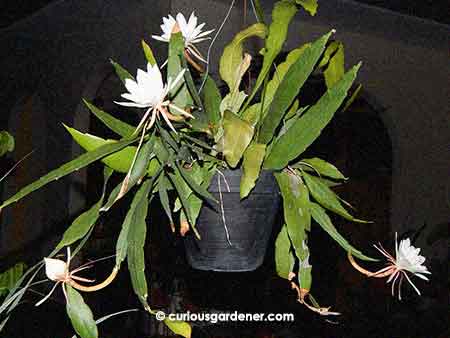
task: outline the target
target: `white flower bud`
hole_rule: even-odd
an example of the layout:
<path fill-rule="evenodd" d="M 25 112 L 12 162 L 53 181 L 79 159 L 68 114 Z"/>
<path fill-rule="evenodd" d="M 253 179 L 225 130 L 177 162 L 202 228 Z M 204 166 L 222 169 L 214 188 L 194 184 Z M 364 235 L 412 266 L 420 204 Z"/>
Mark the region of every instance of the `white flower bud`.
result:
<path fill-rule="evenodd" d="M 67 273 L 67 263 L 61 260 L 57 259 L 48 258 L 44 258 L 45 264 L 45 271 L 48 278 L 53 281 L 61 281 L 65 280 Z"/>

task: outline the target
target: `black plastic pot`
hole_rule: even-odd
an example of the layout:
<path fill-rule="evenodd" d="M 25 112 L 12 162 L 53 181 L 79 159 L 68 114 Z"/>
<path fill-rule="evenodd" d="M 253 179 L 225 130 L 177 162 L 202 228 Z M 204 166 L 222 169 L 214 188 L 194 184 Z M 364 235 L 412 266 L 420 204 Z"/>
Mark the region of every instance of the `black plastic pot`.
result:
<path fill-rule="evenodd" d="M 220 199 L 218 176 L 220 180 L 220 188 L 224 212 L 225 224 L 222 216 L 220 204 L 215 210 L 208 205 L 204 205 L 197 220 L 197 229 L 202 237 L 199 241 L 191 231 L 184 241 L 189 264 L 195 269 L 228 272 L 253 271 L 262 264 L 280 202 L 278 186 L 271 172 L 263 171 L 260 176 L 254 189 L 247 198 L 240 200 L 239 191 L 241 170 L 222 170 L 224 176 L 217 174 L 213 177 L 209 190 L 219 202 Z M 225 183 L 226 178 L 230 191 Z"/>

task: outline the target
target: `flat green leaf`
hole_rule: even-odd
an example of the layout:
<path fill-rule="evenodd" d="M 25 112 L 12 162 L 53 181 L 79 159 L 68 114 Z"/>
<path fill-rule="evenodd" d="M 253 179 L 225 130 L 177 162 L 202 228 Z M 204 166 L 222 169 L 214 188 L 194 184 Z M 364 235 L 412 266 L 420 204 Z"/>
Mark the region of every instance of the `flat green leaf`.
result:
<path fill-rule="evenodd" d="M 254 127 L 259 121 L 260 120 L 261 112 L 261 108 L 262 104 L 260 102 L 252 105 L 245 109 L 242 113 L 241 118 L 246 121 L 251 125 Z"/>
<path fill-rule="evenodd" d="M 288 226 L 284 225 L 278 235 L 275 242 L 275 258 L 276 268 L 277 274 L 281 277 L 285 279 L 290 279 L 290 273 L 293 272 L 294 264 L 295 262 L 294 257 L 290 249 L 291 247 L 291 243 L 288 234 L 287 227 Z"/>
<path fill-rule="evenodd" d="M 247 148 L 244 153 L 243 162 L 242 166 L 243 174 L 240 183 L 240 199 L 245 198 L 251 191 L 255 185 L 257 179 L 258 179 L 262 164 L 265 154 L 266 145 L 262 144 L 255 143 L 251 143 Z"/>
<path fill-rule="evenodd" d="M 358 97 L 362 88 L 362 84 L 358 84 L 356 88 L 353 91 L 350 97 L 347 99 L 346 100 L 342 109 L 343 112 L 347 111 L 347 110 Z"/>
<path fill-rule="evenodd" d="M 140 186 L 134 197 L 132 201 L 129 209 L 123 223 L 116 245 L 116 267 L 120 267 L 121 264 L 126 257 L 128 252 L 130 228 L 139 222 L 145 222 L 145 218 L 147 213 L 146 206 L 148 203 L 148 196 L 151 188 L 153 184 L 153 180 L 147 180 Z"/>
<path fill-rule="evenodd" d="M 168 179 L 165 175 L 162 175 L 158 183 L 158 188 L 159 198 L 165 212 L 169 219 L 170 225 L 174 224 L 170 206 L 169 197 L 167 192 L 171 187 L 170 181 Z"/>
<path fill-rule="evenodd" d="M 283 202 L 284 218 L 292 244 L 296 252 L 302 248 L 302 244 L 305 239 L 305 230 L 310 228 L 309 198 L 309 194 L 300 177 L 294 174 L 283 171 L 274 175 L 280 188 L 281 194 L 283 198 Z"/>
<path fill-rule="evenodd" d="M 153 136 L 139 149 L 136 160 L 129 174 L 127 174 L 127 179 L 122 186 L 121 190 L 116 198 L 118 199 L 122 198 L 129 190 L 141 181 L 146 174 L 148 170 L 150 159 L 153 154 L 152 152 L 154 147 L 154 138 Z"/>
<path fill-rule="evenodd" d="M 8 205 L 16 202 L 27 195 L 53 181 L 65 176 L 86 166 L 112 153 L 118 152 L 130 144 L 136 141 L 136 139 L 125 139 L 123 140 L 102 145 L 94 150 L 86 152 L 75 159 L 50 172 L 39 179 L 23 188 L 13 196 L 4 202 L 0 207 L 1 210 Z"/>
<path fill-rule="evenodd" d="M 83 101 L 89 110 L 101 121 L 111 130 L 117 134 L 123 137 L 127 137 L 131 136 L 134 132 L 136 128 L 135 127 L 124 122 L 118 119 L 98 108 L 91 103 L 84 99 Z"/>
<path fill-rule="evenodd" d="M 334 179 L 343 180 L 347 179 L 335 166 L 328 162 L 322 159 L 318 158 L 311 158 L 309 159 L 302 159 L 300 163 L 305 163 L 309 165 L 310 167 L 306 166 L 303 166 L 304 170 L 313 170 L 310 168 L 312 167 L 314 171 L 318 172 L 321 175 L 323 175 Z"/>
<path fill-rule="evenodd" d="M 127 260 L 133 288 L 136 294 L 145 307 L 147 304 L 148 288 L 145 273 L 145 260 L 144 247 L 145 243 L 147 226 L 146 219 L 148 211 L 148 206 L 149 204 L 148 197 L 152 184 L 151 180 L 147 180 L 142 184 L 143 195 L 136 207 L 134 217 L 134 221 L 132 225 L 129 229 L 129 233 L 127 239 L 128 243 L 127 252 L 128 256 Z"/>
<path fill-rule="evenodd" d="M 231 91 L 225 97 L 222 101 L 220 106 L 220 110 L 222 114 L 225 110 L 229 110 L 235 113 L 238 113 L 242 104 L 247 96 L 247 95 L 244 91 L 240 91 L 239 89 L 241 81 L 244 75 L 250 66 L 251 61 L 251 57 L 249 54 L 245 53 L 241 63 L 236 70 L 235 75 L 235 83 Z"/>
<path fill-rule="evenodd" d="M 179 170 L 175 170 L 175 173 L 168 173 L 170 180 L 176 191 L 178 199 L 175 203 L 175 210 L 182 208 L 184 215 L 180 215 L 180 219 L 186 218 L 192 229 L 196 237 L 200 239 L 200 235 L 196 229 L 195 224 L 198 214 L 197 210 L 199 211 L 201 204 L 201 199 L 196 196 L 193 191 L 183 178 Z M 203 188 L 207 188 L 204 185 Z"/>
<path fill-rule="evenodd" d="M 121 150 L 112 154 L 101 159 L 102 162 L 115 171 L 123 173 L 127 173 L 130 167 L 137 148 L 138 147 L 132 146 L 128 146 Z M 73 128 L 63 125 L 66 129 L 71 135 L 75 142 L 76 142 L 84 149 L 89 152 L 97 149 L 103 146 L 116 143 L 118 141 L 112 140 L 106 140 L 97 136 L 86 133 L 80 132 Z"/>
<path fill-rule="evenodd" d="M 22 276 L 24 272 L 25 267 L 25 263 L 19 262 L 12 267 L 1 273 L 0 274 L 0 297 L 1 297 L 11 291 Z"/>
<path fill-rule="evenodd" d="M 207 76 L 204 87 L 202 93 L 202 97 L 205 111 L 207 116 L 208 122 L 208 126 L 211 131 L 213 135 L 215 135 L 219 126 L 221 117 L 220 112 L 220 108 L 221 96 L 217 86 L 213 79 L 209 76 Z"/>
<path fill-rule="evenodd" d="M 192 330 L 191 326 L 187 323 L 188 322 L 171 320 L 167 318 L 163 321 L 169 329 L 174 333 L 183 337 L 187 338 L 191 338 Z"/>
<path fill-rule="evenodd" d="M 119 64 L 116 62 L 112 60 L 110 60 L 110 61 L 114 68 L 116 73 L 122 82 L 123 83 L 125 84 L 127 78 L 128 79 L 135 80 L 133 76 L 124 68 Z"/>
<path fill-rule="evenodd" d="M 312 267 L 309 262 L 309 258 L 310 254 L 309 248 L 307 244 L 307 235 L 305 232 L 305 237 L 300 248 L 296 248 L 296 254 L 299 260 L 298 275 L 298 281 L 300 287 L 309 291 L 311 289 L 312 281 Z"/>
<path fill-rule="evenodd" d="M 183 68 L 181 60 L 184 58 L 184 50 L 185 48 L 184 39 L 180 31 L 176 33 L 172 33 L 170 39 L 169 43 L 169 47 L 167 69 L 167 82 L 169 78 L 173 81 L 179 74 Z M 184 109 L 192 104 L 193 102 L 185 81 L 180 81 L 178 85 L 173 88 L 169 93 L 169 97 L 174 105 L 178 106 L 179 108 Z M 175 115 L 181 115 L 177 110 L 171 109 L 171 113 Z"/>
<path fill-rule="evenodd" d="M 309 14 L 313 16 L 316 14 L 318 5 L 317 0 L 296 0 L 296 3 L 302 6 L 305 10 L 309 12 Z"/>
<path fill-rule="evenodd" d="M 252 93 L 247 101 L 246 105 L 243 110 L 244 110 L 251 101 L 264 81 L 269 72 L 276 57 L 282 49 L 284 43 L 286 39 L 289 25 L 297 11 L 297 7 L 294 3 L 287 1 L 279 1 L 275 3 L 272 13 L 272 21 L 269 27 L 268 35 L 265 44 L 263 64 L 260 72 L 258 76 L 254 87 Z"/>
<path fill-rule="evenodd" d="M 98 202 L 96 203 L 88 210 L 79 215 L 72 223 L 70 227 L 65 231 L 63 237 L 57 246 L 55 250 L 60 251 L 64 246 L 68 246 L 80 239 L 84 237 L 94 225 L 97 220 L 99 219 L 100 209 L 103 203 L 107 183 L 113 171 L 105 166 L 104 175 L 104 182 L 103 191 L 101 196 Z"/>
<path fill-rule="evenodd" d="M 287 110 L 296 98 L 301 88 L 313 70 L 315 65 L 319 59 L 332 32 L 329 32 L 304 49 L 299 58 L 292 64 L 276 90 L 274 97 L 262 122 L 258 139 L 260 143 L 268 144 L 275 135 L 275 132 Z"/>
<path fill-rule="evenodd" d="M 195 180 L 192 176 L 192 174 L 189 170 L 185 169 L 177 162 L 176 161 L 176 166 L 182 177 L 192 190 L 194 192 L 207 200 L 212 201 L 216 203 L 218 203 L 216 199 L 208 192 L 206 188 L 202 186 L 198 183 Z"/>
<path fill-rule="evenodd" d="M 349 89 L 355 78 L 360 65 L 360 63 L 345 74 L 343 78 L 323 95 L 316 104 L 309 109 L 280 137 L 275 142 L 271 150 L 264 163 L 264 167 L 268 169 L 279 169 L 283 168 L 291 161 L 297 157 L 319 136 L 321 132 L 330 121 L 346 96 Z"/>
<path fill-rule="evenodd" d="M 221 142 L 222 147 L 222 151 L 228 164 L 233 168 L 237 166 L 243 154 L 253 137 L 254 129 L 249 123 L 243 120 L 233 113 L 229 111 L 225 111 L 223 121 L 224 134 Z"/>
<path fill-rule="evenodd" d="M 324 183 L 320 179 L 316 177 L 303 172 L 302 175 L 309 190 L 314 199 L 324 207 L 329 210 L 340 215 L 348 220 L 363 222 L 354 218 L 342 205 L 339 199 L 335 193 Z"/>
<path fill-rule="evenodd" d="M 341 79 L 345 72 L 344 59 L 344 47 L 342 43 L 338 42 L 333 42 L 333 44 L 337 44 L 337 48 L 333 55 L 330 59 L 327 67 L 324 71 L 324 75 L 327 88 L 330 88 Z"/>
<path fill-rule="evenodd" d="M 243 43 L 248 37 L 256 36 L 264 39 L 267 33 L 267 29 L 265 25 L 260 23 L 256 23 L 239 32 L 233 39 L 224 49 L 223 53 L 220 59 L 219 70 L 220 76 L 227 84 L 231 93 L 237 90 L 242 77 L 240 66 L 243 61 Z"/>
<path fill-rule="evenodd" d="M 7 152 L 11 152 L 13 151 L 15 146 L 15 142 L 13 137 L 9 132 L 5 131 L 1 131 L 0 134 L 0 157 L 7 153 Z"/>
<path fill-rule="evenodd" d="M 305 50 L 307 48 L 311 45 L 309 43 L 304 45 L 289 52 L 284 62 L 281 63 L 277 66 L 272 78 L 267 84 L 265 93 L 264 98 L 264 104 L 262 108 L 262 112 L 266 112 L 272 101 L 280 84 L 293 64 L 298 60 Z"/>
<path fill-rule="evenodd" d="M 244 101 L 247 96 L 244 91 L 240 91 L 234 94 L 234 95 L 230 93 L 225 96 L 222 101 L 220 105 L 220 110 L 221 114 L 228 110 L 236 114 L 238 113 Z"/>
<path fill-rule="evenodd" d="M 310 206 L 311 214 L 314 220 L 343 248 L 348 252 L 349 250 L 352 254 L 352 255 L 360 259 L 368 261 L 376 261 L 376 260 L 363 254 L 358 250 L 349 244 L 347 240 L 341 235 L 339 233 L 332 223 L 330 218 L 327 214 L 325 210 L 319 205 L 313 202 L 311 202 Z"/>
<path fill-rule="evenodd" d="M 65 284 L 64 286 L 66 289 L 67 298 L 66 309 L 68 315 L 71 321 L 73 327 L 78 335 L 82 338 L 98 338 L 98 331 L 92 312 L 79 293 L 69 285 Z"/>
<path fill-rule="evenodd" d="M 144 53 L 145 56 L 149 64 L 153 66 L 154 65 L 157 63 L 152 51 L 149 45 L 143 40 L 141 42 Z"/>

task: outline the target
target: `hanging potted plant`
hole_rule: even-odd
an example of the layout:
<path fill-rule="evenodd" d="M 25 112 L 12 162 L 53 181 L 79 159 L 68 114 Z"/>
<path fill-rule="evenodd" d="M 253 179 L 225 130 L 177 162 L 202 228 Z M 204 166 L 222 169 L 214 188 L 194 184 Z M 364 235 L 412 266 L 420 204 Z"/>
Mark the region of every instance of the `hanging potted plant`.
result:
<path fill-rule="evenodd" d="M 312 283 L 308 241 L 311 226 L 320 226 L 353 258 L 372 260 L 350 244 L 333 225 L 329 214 L 333 213 L 355 222 L 362 222 L 349 213 L 344 203 L 331 189 L 335 182 L 347 180 L 334 165 L 318 158 L 303 158 L 303 153 L 317 138 L 339 108 L 350 102 L 346 100 L 361 64 L 354 66 L 344 73 L 341 62 L 342 44 L 329 41 L 334 31 L 289 52 L 286 58 L 272 69 L 286 39 L 289 24 L 301 5 L 314 14 L 317 5 L 314 1 L 284 0 L 275 4 L 270 25 L 260 21 L 239 32 L 224 49 L 219 66 L 220 76 L 229 89 L 222 98 L 215 81 L 204 69 L 205 59 L 195 45 L 213 32 L 204 30 L 192 13 L 188 20 L 181 14 L 163 19 L 162 34 L 153 38 L 168 43 L 168 57 L 164 70 L 157 62 L 148 43 L 142 42 L 146 63 L 145 70 L 138 69 L 135 77 L 116 62 L 112 63 L 126 90 L 117 104 L 137 111 L 140 115 L 139 123 L 131 125 L 84 100 L 90 111 L 112 131 L 117 134 L 117 139 L 109 140 L 64 126 L 73 138 L 86 152 L 24 188 L 1 204 L 2 209 L 49 183 L 95 162 L 100 162 L 104 168 L 103 192 L 96 203 L 74 220 L 53 252 L 41 263 L 31 268 L 19 282 L 29 286 L 39 269 L 44 266 L 49 279 L 61 285 L 67 302 L 67 312 L 77 333 L 82 337 L 98 337 L 98 331 L 92 314 L 78 291 L 86 292 L 97 291 L 112 282 L 126 259 L 133 288 L 145 310 L 152 314 L 157 313 L 150 307 L 145 269 L 144 243 L 146 238 L 148 205 L 158 201 L 166 213 L 173 231 L 186 235 L 189 262 L 198 269 L 233 271 L 252 270 L 261 264 L 280 202 L 283 207 L 283 224 L 275 242 L 276 273 L 289 281 L 298 292 L 300 302 L 319 314 L 336 314 L 317 305 L 313 298 L 307 302 Z M 76 274 L 85 267 L 70 269 L 71 258 L 82 248 L 100 215 L 105 214 L 127 194 L 133 195 L 116 244 L 115 263 L 110 276 L 104 281 L 91 286 L 88 280 Z M 263 40 L 262 65 L 250 92 L 242 90 L 241 82 L 251 63 L 252 57 L 244 51 L 243 42 L 252 36 Z M 324 70 L 328 88 L 313 105 L 304 106 L 298 96 L 309 76 L 316 70 Z M 16 305 L 25 292 L 15 288 L 6 299 L 0 313 Z M 175 332 L 187 337 L 190 333 L 190 325 L 165 319 L 166 324 Z M 111 190 L 107 184 L 112 174 L 121 176 L 121 182 Z M 64 261 L 52 257 L 66 247 L 68 258 Z M 199 72 L 201 82 L 197 86 L 192 77 L 192 72 Z M 77 245 L 71 253 L 68 247 Z"/>

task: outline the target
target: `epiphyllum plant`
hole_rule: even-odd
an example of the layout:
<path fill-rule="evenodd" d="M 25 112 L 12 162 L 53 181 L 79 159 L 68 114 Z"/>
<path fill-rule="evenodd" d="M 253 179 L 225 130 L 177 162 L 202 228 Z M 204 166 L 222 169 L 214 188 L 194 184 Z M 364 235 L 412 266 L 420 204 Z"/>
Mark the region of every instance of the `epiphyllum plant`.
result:
<path fill-rule="evenodd" d="M 308 238 L 312 226 L 319 226 L 352 256 L 365 260 L 373 260 L 352 246 L 337 230 L 329 215 L 330 211 L 350 221 L 362 222 L 351 215 L 330 187 L 347 179 L 336 167 L 322 159 L 302 157 L 303 152 L 314 142 L 339 108 L 348 106 L 353 97 L 346 98 L 358 73 L 359 64 L 344 72 L 343 44 L 329 41 L 333 31 L 312 42 L 290 51 L 285 60 L 273 66 L 286 38 L 289 24 L 301 5 L 314 15 L 317 5 L 315 1 L 283 0 L 275 4 L 270 25 L 261 21 L 241 31 L 224 49 L 219 66 L 220 76 L 228 87 L 228 93 L 222 97 L 214 80 L 207 74 L 202 74 L 203 82 L 200 93 L 190 74 L 197 69 L 189 54 L 200 56 L 193 44 L 206 38 L 210 31 L 202 32 L 203 24 L 198 26 L 194 14 L 187 22 L 181 15 L 164 19 L 162 40 L 169 42 L 165 86 L 155 58 L 148 44 L 143 41 L 143 48 L 147 61 L 147 71 L 138 70 L 136 79 L 116 62 L 112 63 L 129 93 L 121 95 L 129 101 L 117 103 L 138 109 L 142 116 L 137 126 L 128 124 L 85 101 L 89 110 L 119 137 L 115 140 L 108 140 L 64 126 L 75 140 L 85 149 L 86 153 L 56 169 L 23 189 L 3 203 L 1 209 L 50 182 L 95 162 L 101 162 L 104 167 L 104 189 L 98 201 L 74 220 L 49 258 L 65 247 L 80 243 L 75 252 L 83 246 L 101 213 L 105 213 L 127 193 L 134 194 L 118 237 L 112 274 L 101 286 L 105 286 L 112 280 L 124 261 L 128 264 L 133 289 L 146 311 L 153 314 L 148 297 L 144 248 L 147 226 L 148 205 L 158 197 L 174 231 L 179 227 L 183 235 L 189 229 L 200 239 L 202 235 L 196 228 L 196 220 L 204 201 L 214 206 L 217 202 L 207 189 L 214 174 L 222 169 L 242 169 L 243 174 L 240 183 L 240 198 L 246 198 L 251 192 L 262 170 L 272 171 L 280 188 L 284 211 L 284 224 L 275 242 L 276 272 L 298 291 L 299 301 L 320 314 L 337 314 L 319 306 L 311 296 L 312 276 Z M 79 293 L 72 287 L 74 275 L 65 268 L 63 272 L 49 278 L 63 283 L 67 290 L 67 310 L 76 331 L 80 337 L 98 337 L 97 327 L 92 314 Z M 251 63 L 251 55 L 244 52 L 243 42 L 250 37 L 264 39 L 263 64 L 252 89 L 243 91 L 241 82 Z M 328 89 L 313 106 L 302 106 L 298 96 L 302 87 L 312 72 L 323 72 Z M 18 286 L 26 281 L 25 288 L 13 290 L 0 308 L 0 313 L 11 312 L 44 263 L 40 263 L 25 274 Z M 188 323 L 165 321 L 174 332 L 187 337 L 191 335 Z M 109 189 L 108 182 L 113 173 L 126 176 L 115 188 Z M 393 274 L 401 270 L 397 267 L 385 269 Z"/>

